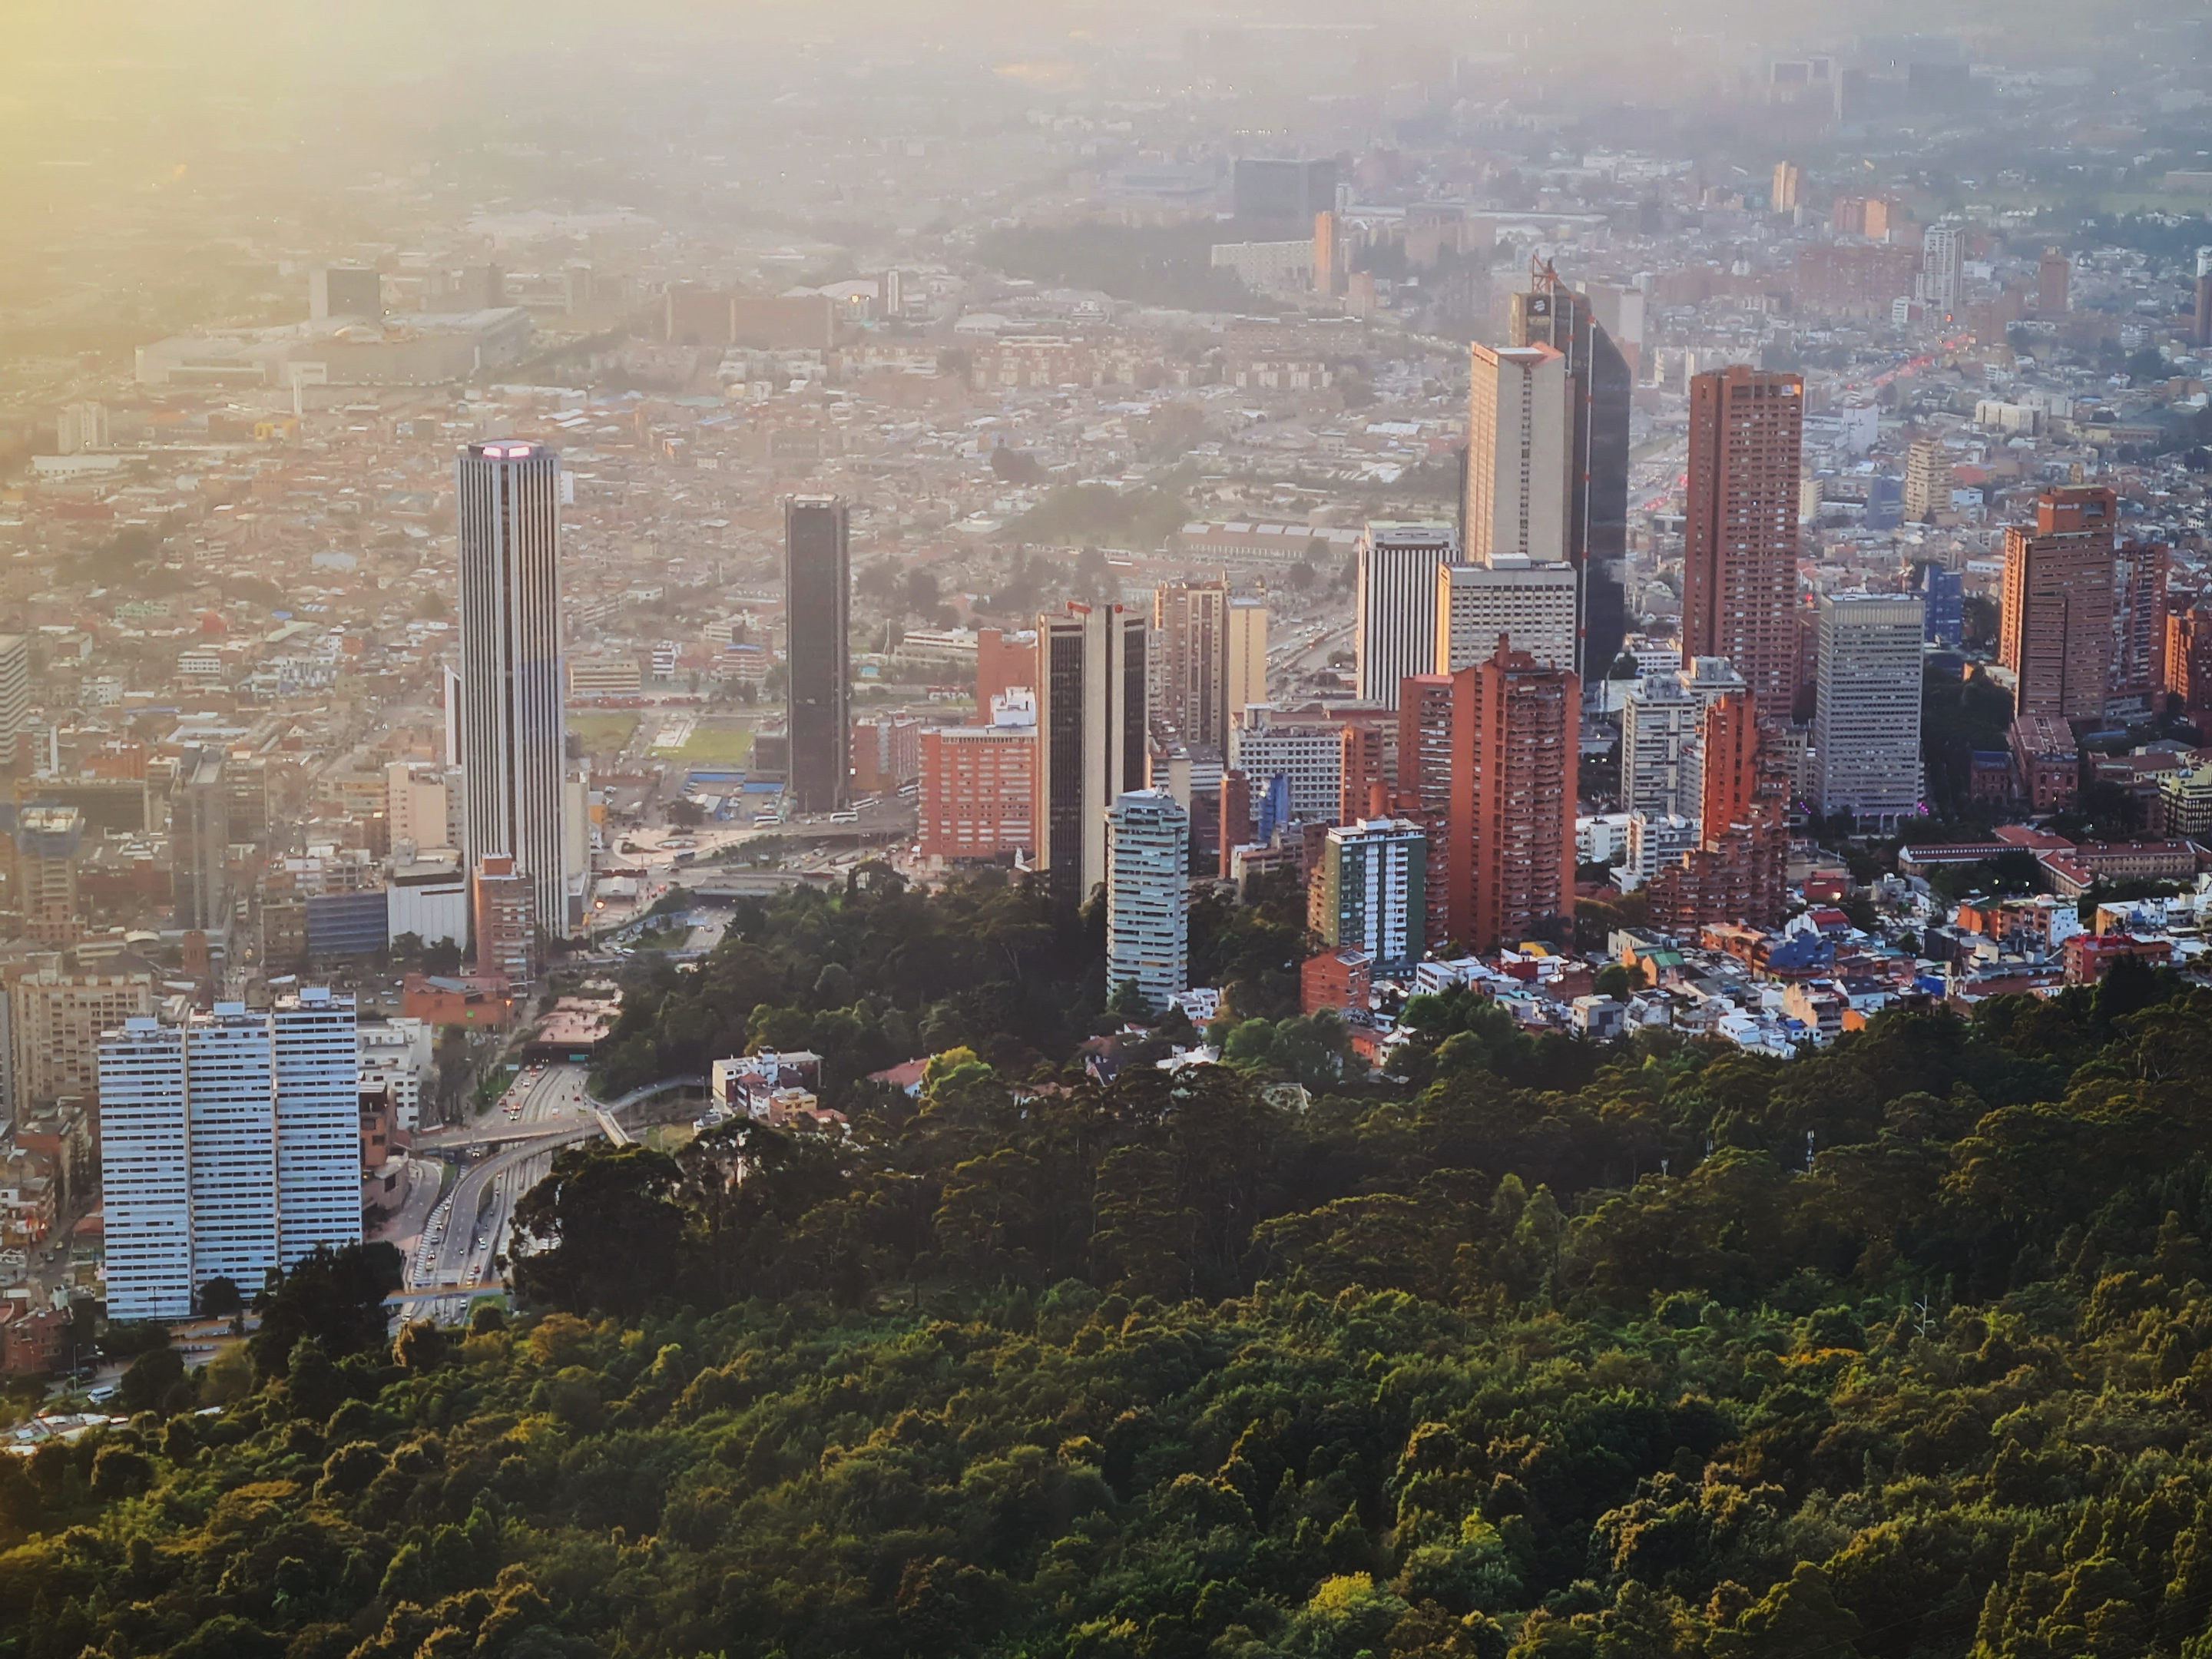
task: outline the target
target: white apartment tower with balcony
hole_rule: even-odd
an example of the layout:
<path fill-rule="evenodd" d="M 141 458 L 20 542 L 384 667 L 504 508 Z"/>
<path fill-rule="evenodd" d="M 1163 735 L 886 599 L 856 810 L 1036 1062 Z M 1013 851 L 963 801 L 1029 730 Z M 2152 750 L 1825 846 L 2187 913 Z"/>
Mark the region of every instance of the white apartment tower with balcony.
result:
<path fill-rule="evenodd" d="M 227 1001 L 178 1025 L 136 1016 L 102 1039 L 100 1055 L 107 1297 L 111 1318 L 173 1319 L 190 1315 L 195 1295 L 213 1278 L 227 1278 L 252 1295 L 271 1268 L 289 1268 L 318 1247 L 357 1243 L 361 1238 L 358 1029 L 353 1000 L 312 987 L 264 1012 Z"/>

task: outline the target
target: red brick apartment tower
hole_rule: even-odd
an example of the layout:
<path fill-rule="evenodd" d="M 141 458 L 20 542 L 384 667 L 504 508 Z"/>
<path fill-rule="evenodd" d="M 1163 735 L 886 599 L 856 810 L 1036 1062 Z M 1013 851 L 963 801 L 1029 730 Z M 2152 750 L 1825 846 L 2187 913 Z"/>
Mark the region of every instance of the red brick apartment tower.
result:
<path fill-rule="evenodd" d="M 1449 868 L 1450 937 L 1468 950 L 1485 951 L 1537 935 L 1556 919 L 1572 915 L 1574 903 L 1576 775 L 1579 720 L 1579 681 L 1569 669 L 1538 665 L 1528 653 L 1510 650 L 1502 638 L 1494 656 L 1453 674 Z"/>
<path fill-rule="evenodd" d="M 2100 486 L 2046 488 L 2037 496 L 2035 526 L 2011 526 L 2006 532 L 2000 620 L 1999 662 L 2014 675 L 2017 714 L 2101 720 L 2110 684 L 2114 640 L 2114 529 L 2118 507 L 2113 490 Z"/>
<path fill-rule="evenodd" d="M 1684 656 L 1725 656 L 1744 677 L 1763 718 L 1789 720 L 1797 678 L 1799 653 L 1795 616 L 1803 399 L 1802 376 L 1735 365 L 1693 377 L 1691 384 L 1683 612 Z"/>
<path fill-rule="evenodd" d="M 1441 949 L 1450 938 L 1450 835 L 1453 675 L 1423 673 L 1401 679 L 1398 711 L 1396 811 L 1421 823 L 1427 831 L 1429 846 L 1425 892 L 1428 915 L 1426 934 L 1431 949 Z"/>
<path fill-rule="evenodd" d="M 1701 729 L 1704 757 L 1700 799 L 1700 843 L 1678 866 L 1661 871 L 1648 885 L 1650 921 L 1657 927 L 1682 933 L 1711 923 L 1736 922 L 1765 928 L 1779 925 L 1785 908 L 1788 781 L 1777 760 L 1768 752 L 1749 693 L 1732 690 L 1714 699 L 1705 712 Z"/>

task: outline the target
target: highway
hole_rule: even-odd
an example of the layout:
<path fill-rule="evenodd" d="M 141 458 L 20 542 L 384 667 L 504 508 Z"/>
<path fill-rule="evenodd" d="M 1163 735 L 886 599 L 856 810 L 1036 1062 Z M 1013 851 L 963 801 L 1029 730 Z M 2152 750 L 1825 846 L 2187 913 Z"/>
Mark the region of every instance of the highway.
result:
<path fill-rule="evenodd" d="M 409 1267 L 407 1290 L 418 1295 L 452 1288 L 456 1294 L 429 1310 L 442 1322 L 457 1322 L 463 1316 L 469 1296 L 481 1290 L 499 1289 L 503 1280 L 494 1262 L 504 1252 L 514 1206 L 519 1196 L 546 1175 L 560 1146 L 603 1133 L 602 1121 L 585 1103 L 586 1071 L 578 1065 L 548 1065 L 525 1070 L 493 1111 L 506 1115 L 510 1129 L 526 1133 L 543 1127 L 532 1139 L 507 1146 L 468 1168 L 433 1212 Z"/>

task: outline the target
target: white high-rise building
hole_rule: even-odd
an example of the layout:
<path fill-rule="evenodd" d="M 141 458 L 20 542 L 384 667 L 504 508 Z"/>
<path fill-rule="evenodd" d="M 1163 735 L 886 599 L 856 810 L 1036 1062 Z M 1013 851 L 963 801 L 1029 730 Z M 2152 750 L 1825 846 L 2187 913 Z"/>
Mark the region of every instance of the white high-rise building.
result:
<path fill-rule="evenodd" d="M 1332 949 L 1364 951 L 1382 969 L 1397 972 L 1419 961 L 1425 952 L 1428 840 L 1423 827 L 1407 819 L 1379 817 L 1329 829 L 1310 904 L 1309 925 Z"/>
<path fill-rule="evenodd" d="M 1818 700 L 1812 733 L 1815 756 L 1815 806 L 1825 815 L 1847 810 L 1861 819 L 1893 819 L 1915 811 L 1923 796 L 1920 751 L 1922 700 L 1923 603 L 1920 595 L 1848 594 L 1822 596 L 1818 609 Z"/>
<path fill-rule="evenodd" d="M 1108 830 L 1108 980 L 1112 989 L 1133 981 L 1148 1007 L 1157 1013 L 1188 987 L 1188 895 L 1189 818 L 1184 809 L 1167 790 L 1149 788 L 1120 793 L 1106 814 Z"/>
<path fill-rule="evenodd" d="M 464 447 L 456 462 L 456 509 L 459 562 L 460 667 L 456 732 L 466 796 L 464 851 L 471 876 L 486 858 L 505 855 L 532 880 L 538 925 L 553 937 L 568 937 L 574 922 L 570 840 L 562 825 L 566 793 L 564 693 L 561 664 L 559 525 L 560 468 L 556 453 L 536 442 L 495 441 Z"/>
<path fill-rule="evenodd" d="M 1966 231 L 1957 227 L 1936 226 L 1923 232 L 1919 297 L 1930 305 L 1945 311 L 1954 309 L 1961 299 Z"/>
<path fill-rule="evenodd" d="M 1494 349 L 1480 343 L 1472 346 L 1465 528 L 1468 562 L 1482 566 L 1514 555 L 1540 563 L 1564 563 L 1569 560 L 1572 465 L 1570 382 L 1565 356 L 1546 344 Z"/>
<path fill-rule="evenodd" d="M 1699 811 L 1701 700 L 1685 689 L 1678 675 L 1663 673 L 1647 676 L 1635 684 L 1623 700 L 1620 720 L 1620 799 L 1626 812 L 1696 818 Z"/>
<path fill-rule="evenodd" d="M 179 1025 L 134 1016 L 102 1041 L 100 1059 L 107 1299 L 112 1318 L 177 1318 L 190 1315 L 194 1294 L 212 1278 L 227 1278 L 251 1294 L 270 1268 L 290 1267 L 321 1244 L 337 1248 L 361 1240 L 358 1043 L 353 1000 L 312 988 L 263 1012 L 225 1001 Z"/>
<path fill-rule="evenodd" d="M 1403 678 L 1433 672 L 1436 638 L 1437 570 L 1456 558 L 1455 532 L 1443 525 L 1377 521 L 1366 525 L 1357 547 L 1358 586 L 1355 650 L 1359 697 L 1367 702 L 1395 709 Z"/>
<path fill-rule="evenodd" d="M 1703 720 L 1706 708 L 1724 692 L 1746 689 L 1745 680 L 1726 657 L 1695 657 L 1680 671 L 1647 673 L 1624 697 L 1621 713 L 1621 793 L 1624 811 L 1696 819 L 1701 810 Z"/>
<path fill-rule="evenodd" d="M 21 635 L 0 635 L 0 766 L 29 771 L 34 757 L 28 752 L 30 737 L 31 670 L 27 636 Z"/>
<path fill-rule="evenodd" d="M 1528 653 L 1540 666 L 1571 668 L 1576 658 L 1577 578 L 1569 563 L 1539 563 L 1516 555 L 1505 555 L 1487 564 L 1448 564 L 1437 569 L 1436 658 L 1431 672 L 1448 674 L 1494 657 L 1502 635 L 1513 650 Z"/>

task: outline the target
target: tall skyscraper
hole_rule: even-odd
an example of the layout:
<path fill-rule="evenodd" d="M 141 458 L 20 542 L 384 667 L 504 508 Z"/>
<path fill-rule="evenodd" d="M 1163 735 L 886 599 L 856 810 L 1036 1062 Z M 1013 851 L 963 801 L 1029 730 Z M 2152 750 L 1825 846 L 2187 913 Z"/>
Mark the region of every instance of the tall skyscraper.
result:
<path fill-rule="evenodd" d="M 1470 347 L 1470 385 L 1464 513 L 1464 557 L 1472 565 L 1489 565 L 1510 555 L 1545 564 L 1571 562 L 1572 428 L 1566 356 L 1547 343 L 1498 349 L 1478 343 Z"/>
<path fill-rule="evenodd" d="M 361 1240 L 358 1037 L 353 1000 L 312 988 L 265 1012 L 225 1001 L 179 1025 L 135 1016 L 102 1039 L 99 1060 L 110 1316 L 123 1319 L 177 1319 L 191 1313 L 194 1296 L 214 1277 L 258 1291 L 268 1269 L 291 1267 L 320 1244 L 337 1248 Z"/>
<path fill-rule="evenodd" d="M 1528 654 L 1501 649 L 1492 658 L 1454 674 L 1451 799 L 1446 859 L 1451 938 L 1462 947 L 1478 951 L 1552 933 L 1573 913 L 1579 684 L 1571 670 L 1540 667 Z"/>
<path fill-rule="evenodd" d="M 0 635 L 0 768 L 24 774 L 34 770 L 33 757 L 28 753 L 31 697 L 31 673 L 28 637 L 21 635 Z"/>
<path fill-rule="evenodd" d="M 1143 788 L 1147 779 L 1146 626 L 1143 615 L 1117 605 L 1069 605 L 1064 615 L 1038 617 L 1037 718 L 1036 864 L 1058 897 L 1081 904 L 1107 877 L 1106 812 L 1120 796 Z"/>
<path fill-rule="evenodd" d="M 841 810 L 848 803 L 848 690 L 849 521 L 847 503 L 834 496 L 795 496 L 786 502 L 786 589 L 789 786 L 793 803 L 802 813 Z"/>
<path fill-rule="evenodd" d="M 1150 714 L 1188 745 L 1206 745 L 1225 753 L 1231 710 L 1229 613 L 1230 599 L 1226 579 L 1165 582 L 1153 591 L 1152 647 L 1160 672 Z"/>
<path fill-rule="evenodd" d="M 1803 410 L 1802 376 L 1735 365 L 1692 377 L 1690 395 L 1683 609 L 1683 647 L 1686 656 L 1725 656 L 1748 684 L 1763 718 L 1788 719 L 1798 675 L 1795 608 L 1798 544 L 1797 504 Z"/>
<path fill-rule="evenodd" d="M 1793 213 L 1799 205 L 1802 171 L 1797 164 L 1784 161 L 1777 162 L 1772 170 L 1770 194 L 1770 209 L 1776 213 Z"/>
<path fill-rule="evenodd" d="M 504 857 L 532 881 L 536 925 L 553 938 L 567 938 L 572 928 L 569 840 L 564 830 L 566 726 L 562 665 L 558 457 L 549 447 L 528 441 L 496 441 L 465 446 L 456 460 L 456 510 L 460 573 L 459 619 L 461 662 L 454 726 L 465 793 L 464 861 L 471 876 L 488 858 Z"/>
<path fill-rule="evenodd" d="M 227 861 L 229 841 L 228 792 L 223 777 L 223 756 L 214 748 L 190 748 L 181 756 L 170 793 L 173 893 L 177 925 L 180 929 L 220 932 L 230 915 Z"/>
<path fill-rule="evenodd" d="M 2114 532 L 2118 514 L 2115 493 L 2106 487 L 2046 488 L 2037 498 L 2034 526 L 2010 526 L 2005 534 L 1998 660 L 2014 677 L 2016 714 L 2101 720 L 2111 684 L 2114 635 Z"/>
<path fill-rule="evenodd" d="M 1602 678 L 1619 653 L 1626 629 L 1623 568 L 1626 555 L 1632 371 L 1620 345 L 1595 319 L 1589 298 L 1569 289 L 1548 264 L 1532 270 L 1530 291 L 1511 296 L 1509 343 L 1516 348 L 1547 344 L 1565 355 L 1571 430 L 1568 557 L 1580 578 L 1580 649 L 1574 670 L 1584 681 Z"/>
<path fill-rule="evenodd" d="M 1923 232 L 1922 248 L 1922 269 L 1919 283 L 1919 297 L 1932 307 L 1947 313 L 1956 309 L 1961 299 L 1966 232 L 1957 227 L 1935 226 Z"/>
<path fill-rule="evenodd" d="M 1395 708 L 1401 681 L 1407 676 L 1431 671 L 1436 647 L 1437 570 L 1455 560 L 1456 538 L 1451 526 L 1436 524 L 1375 521 L 1366 525 L 1357 547 L 1358 584 L 1355 648 L 1359 696 L 1364 702 Z"/>
<path fill-rule="evenodd" d="M 2039 262 L 2037 277 L 2037 314 L 2045 321 L 2067 313 L 2070 307 L 2070 260 L 2063 249 L 2057 246 L 2045 247 Z"/>
<path fill-rule="evenodd" d="M 1120 793 L 1103 815 L 1107 849 L 1108 978 L 1111 988 L 1133 982 L 1149 1010 L 1163 1011 L 1169 999 L 1188 988 L 1188 885 L 1189 821 L 1184 808 L 1165 790 L 1146 788 Z"/>
<path fill-rule="evenodd" d="M 1312 878 L 1310 924 L 1330 948 L 1366 951 L 1379 970 L 1400 972 L 1424 957 L 1425 947 L 1427 836 L 1420 825 L 1406 818 L 1373 817 L 1328 829 L 1320 866 Z"/>
<path fill-rule="evenodd" d="M 1227 705 L 1232 724 L 1249 705 L 1267 700 L 1267 648 L 1269 615 L 1267 606 L 1255 599 L 1231 600 L 1227 615 Z M 1225 753 L 1226 733 L 1222 739 Z"/>
<path fill-rule="evenodd" d="M 1815 805 L 1824 815 L 1848 810 L 1857 818 L 1892 821 L 1916 811 L 1922 797 L 1920 745 L 1923 617 L 1919 595 L 1823 595 L 1818 606 L 1818 693 L 1812 736 L 1817 759 Z"/>

